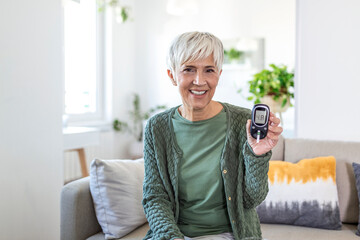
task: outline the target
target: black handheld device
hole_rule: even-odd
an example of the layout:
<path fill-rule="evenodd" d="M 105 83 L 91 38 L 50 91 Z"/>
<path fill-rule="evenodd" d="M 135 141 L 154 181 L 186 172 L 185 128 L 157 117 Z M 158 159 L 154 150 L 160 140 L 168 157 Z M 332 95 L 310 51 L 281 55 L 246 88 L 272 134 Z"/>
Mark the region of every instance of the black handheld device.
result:
<path fill-rule="evenodd" d="M 267 105 L 263 104 L 255 104 L 252 110 L 251 119 L 250 133 L 253 138 L 257 139 L 257 143 L 261 139 L 265 138 L 267 134 L 268 130 L 268 126 L 270 113 L 270 109 Z"/>

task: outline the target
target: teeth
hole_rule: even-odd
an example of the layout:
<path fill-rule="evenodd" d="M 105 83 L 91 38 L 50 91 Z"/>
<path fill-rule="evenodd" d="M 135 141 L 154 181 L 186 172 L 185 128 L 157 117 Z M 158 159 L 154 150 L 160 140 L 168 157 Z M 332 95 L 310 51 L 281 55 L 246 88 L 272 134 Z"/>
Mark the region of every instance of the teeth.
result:
<path fill-rule="evenodd" d="M 192 93 L 196 95 L 201 95 L 205 93 L 207 91 L 197 91 L 191 90 Z"/>

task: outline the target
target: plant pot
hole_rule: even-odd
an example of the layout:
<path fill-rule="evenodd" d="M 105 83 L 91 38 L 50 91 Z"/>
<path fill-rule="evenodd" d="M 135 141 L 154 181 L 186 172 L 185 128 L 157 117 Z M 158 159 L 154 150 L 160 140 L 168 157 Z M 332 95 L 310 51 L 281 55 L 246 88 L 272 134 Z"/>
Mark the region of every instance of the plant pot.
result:
<path fill-rule="evenodd" d="M 281 107 L 282 103 L 282 98 L 277 101 L 274 100 L 272 96 L 267 95 L 260 99 L 261 103 L 268 105 L 270 107 L 270 111 L 274 113 L 281 113 L 286 111 L 290 106 L 290 99 L 288 96 L 287 101 L 287 102 L 284 107 Z"/>

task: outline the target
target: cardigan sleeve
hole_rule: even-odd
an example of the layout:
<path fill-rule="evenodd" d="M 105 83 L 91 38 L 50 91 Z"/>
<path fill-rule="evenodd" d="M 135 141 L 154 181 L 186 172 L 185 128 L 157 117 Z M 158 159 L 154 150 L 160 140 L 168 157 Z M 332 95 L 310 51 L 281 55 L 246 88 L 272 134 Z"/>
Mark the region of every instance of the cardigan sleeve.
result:
<path fill-rule="evenodd" d="M 272 153 L 271 151 L 265 154 L 258 156 L 254 154 L 252 150 L 247 141 L 244 142 L 243 149 L 244 163 L 245 167 L 244 174 L 244 195 L 243 193 L 244 207 L 247 208 L 254 208 L 260 204 L 266 197 L 268 192 L 268 177 L 269 161 L 271 157 Z"/>
<path fill-rule="evenodd" d="M 149 223 L 150 229 L 145 239 L 150 236 L 154 239 L 159 240 L 168 240 L 176 238 L 184 238 L 177 225 L 175 220 L 174 213 L 170 199 L 162 181 L 159 169 L 157 158 L 158 157 L 155 151 L 153 133 L 151 129 L 151 121 L 149 121 L 145 129 L 144 148 L 145 174 L 143 185 L 143 198 L 142 202 L 145 214 Z"/>

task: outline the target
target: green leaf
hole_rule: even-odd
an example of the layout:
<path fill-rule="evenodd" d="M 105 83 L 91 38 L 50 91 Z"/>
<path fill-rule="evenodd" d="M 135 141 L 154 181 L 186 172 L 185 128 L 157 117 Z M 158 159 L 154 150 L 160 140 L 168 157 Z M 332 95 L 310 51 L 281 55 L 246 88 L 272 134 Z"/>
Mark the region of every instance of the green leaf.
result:
<path fill-rule="evenodd" d="M 120 14 L 122 18 L 122 21 L 125 22 L 127 21 L 129 16 L 128 11 L 124 6 L 121 10 L 121 14 Z"/>
<path fill-rule="evenodd" d="M 275 100 L 280 99 L 278 98 L 284 99 L 283 98 L 287 99 L 287 97 L 294 98 L 293 92 L 294 80 L 294 73 L 288 71 L 286 65 L 281 65 L 269 64 L 270 70 L 265 69 L 253 75 L 252 80 L 248 81 L 249 91 L 253 96 L 249 97 L 248 100 L 256 99 L 255 100 L 257 103 L 259 99 L 267 95 L 272 95 Z"/>
<path fill-rule="evenodd" d="M 108 4 L 113 7 L 114 5 L 115 7 L 118 3 L 118 0 L 111 0 Z"/>
<path fill-rule="evenodd" d="M 167 109 L 167 105 L 158 105 L 153 108 L 150 108 L 149 111 L 143 113 L 140 108 L 141 104 L 139 95 L 135 93 L 133 95 L 132 108 L 134 108 L 127 113 L 130 115 L 130 121 L 129 123 L 123 122 L 117 119 L 114 119 L 113 124 L 113 129 L 116 131 L 127 131 L 135 137 L 138 141 L 142 141 L 143 132 L 142 134 L 143 127 L 142 125 L 144 120 L 147 120 L 151 115 L 151 113 L 155 112 L 155 111 L 163 109 Z"/>
<path fill-rule="evenodd" d="M 113 129 L 117 131 L 121 131 L 125 130 L 126 127 L 127 129 L 127 124 L 124 122 L 120 121 L 117 119 L 116 118 L 113 122 Z"/>
<path fill-rule="evenodd" d="M 149 117 L 150 114 L 149 113 L 145 113 L 143 116 L 144 119 L 148 119 L 150 116 Z"/>

